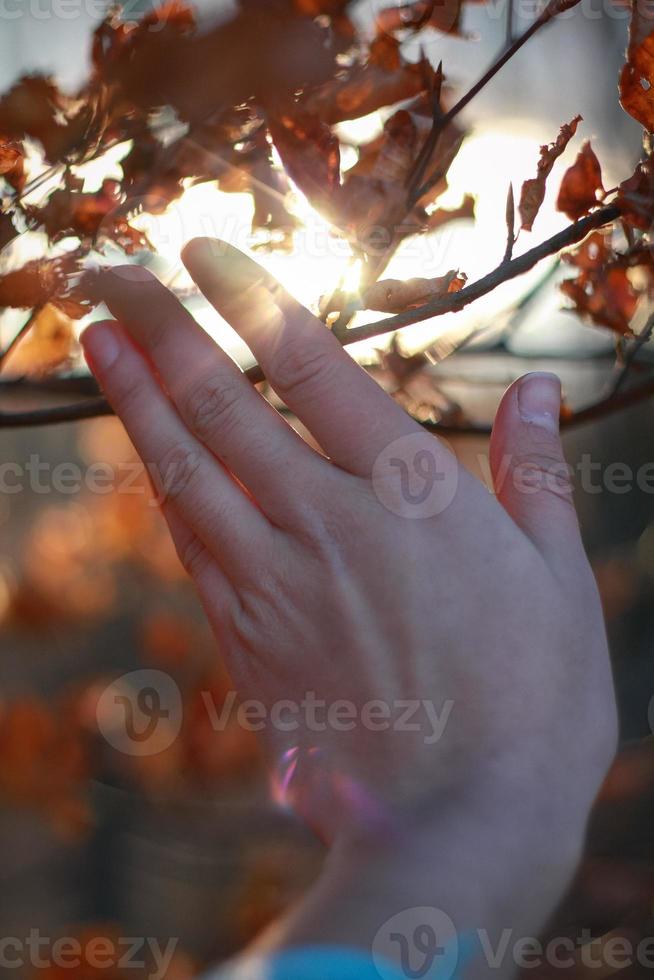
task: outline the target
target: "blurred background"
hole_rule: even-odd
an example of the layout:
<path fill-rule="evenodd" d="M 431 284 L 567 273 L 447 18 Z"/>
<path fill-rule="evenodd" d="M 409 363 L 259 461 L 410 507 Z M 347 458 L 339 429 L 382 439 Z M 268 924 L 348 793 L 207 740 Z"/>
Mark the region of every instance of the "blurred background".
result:
<path fill-rule="evenodd" d="M 29 484 L 12 492 L 9 472 L 0 497 L 0 880 L 0 937 L 95 937 L 153 937 L 175 949 L 158 976 L 183 980 L 241 947 L 307 886 L 321 865 L 321 846 L 285 809 L 272 803 L 254 737 L 234 724 L 215 732 L 205 697 L 220 711 L 230 687 L 197 600 L 179 565 L 122 427 L 112 417 L 46 428 L 0 431 L 0 462 L 32 463 Z M 654 896 L 652 817 L 654 759 L 649 741 L 654 689 L 654 479 L 637 479 L 651 461 L 653 406 L 647 402 L 567 432 L 567 459 L 593 475 L 576 494 L 584 536 L 600 585 L 611 640 L 625 749 L 596 809 L 584 866 L 552 929 L 575 935 L 583 925 L 599 936 L 617 928 L 649 936 Z M 402 250 L 389 271 L 399 277 L 455 262 L 473 278 L 494 266 L 508 183 L 533 175 L 540 143 L 554 139 L 560 124 L 579 112 L 605 171 L 605 186 L 611 187 L 632 172 L 641 141 L 638 129 L 619 108 L 616 88 L 627 32 L 626 10 L 592 1 L 555 24 L 524 49 L 470 108 L 465 119 L 471 130 L 450 179 L 452 202 L 466 190 L 479 197 L 477 220 L 432 241 L 425 254 Z M 478 423 L 489 422 L 503 389 L 524 371 L 546 369 L 561 374 L 568 403 L 574 407 L 596 401 L 613 377 L 613 342 L 609 333 L 583 325 L 560 309 L 556 269 L 506 328 L 503 309 L 526 296 L 543 275 L 543 269 L 465 312 L 467 326 L 486 325 L 485 339 L 438 365 L 439 389 Z M 47 0 L 17 2 L 0 12 L 0 89 L 28 70 L 50 71 L 72 92 L 88 71 L 89 34 L 104 10 L 97 3 L 64 18 Z M 181 732 L 163 750 L 132 757 L 98 734 L 98 708 L 107 687 L 136 670 L 164 671 L 183 692 Z M 147 225 L 160 254 L 152 265 L 165 279 L 179 276 L 177 253 L 183 241 L 212 227 L 236 242 L 248 237 L 250 199 L 204 187 Z M 426 53 L 435 65 L 442 57 L 448 80 L 456 88 L 474 80 L 504 43 L 505 21 L 496 4 L 467 6 L 464 24 L 468 39 L 431 36 Z M 287 254 L 256 254 L 304 302 L 313 307 L 344 271 L 340 256 L 304 249 L 300 242 Z M 464 463 L 483 478 L 488 448 L 484 435 L 461 435 L 450 440 Z M 452 326 L 439 320 L 406 331 L 407 348 L 420 349 Z M 196 297 L 192 307 L 204 324 L 243 357 L 231 334 Z M 566 223 L 548 198 L 533 239 L 545 238 Z M 101 466 L 121 475 L 119 485 L 100 491 L 88 475 Z M 2 972 L 21 977 L 58 969 L 4 963 Z M 203 3 L 206 18 L 221 17 L 232 4 Z M 81 487 L 63 473 L 50 479 L 63 462 L 84 476 Z M 365 0 L 356 7 L 361 18 L 372 18 L 377 0 Z M 533 13 L 515 8 L 516 28 L 525 27 Z M 613 479 L 617 463 L 628 476 L 617 490 Z M 2 406 L 21 404 L 17 395 L 5 391 Z M 363 360 L 372 358 L 375 343 L 358 351 Z M 103 732 L 112 731 L 112 717 L 103 715 Z M 373 134 L 379 119 L 363 122 Z M 111 974 L 134 976 L 116 965 Z M 306 223 L 321 221 L 307 209 Z"/>

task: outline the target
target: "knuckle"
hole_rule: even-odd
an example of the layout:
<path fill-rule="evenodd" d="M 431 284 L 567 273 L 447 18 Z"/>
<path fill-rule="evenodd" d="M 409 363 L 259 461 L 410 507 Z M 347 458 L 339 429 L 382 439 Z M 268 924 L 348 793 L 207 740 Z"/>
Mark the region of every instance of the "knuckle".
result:
<path fill-rule="evenodd" d="M 278 621 L 279 601 L 273 590 L 260 585 L 252 588 L 240 587 L 236 593 L 236 604 L 233 610 L 230 624 L 232 633 L 237 642 L 245 648 L 252 650 L 260 649 L 262 637 L 270 636 Z"/>
<path fill-rule="evenodd" d="M 201 452 L 189 446 L 183 445 L 176 445 L 166 452 L 157 465 L 159 485 L 162 501 L 173 501 L 179 498 L 188 488 L 201 464 Z"/>
<path fill-rule="evenodd" d="M 224 429 L 233 425 L 238 420 L 238 410 L 241 400 L 241 393 L 238 386 L 232 382 L 227 382 L 212 378 L 200 383 L 189 396 L 186 407 L 186 414 L 193 429 L 201 434 L 209 434 L 218 427 Z"/>
<path fill-rule="evenodd" d="M 513 477 L 515 489 L 531 492 L 543 491 L 548 492 L 572 504 L 572 470 L 557 450 L 541 447 L 517 454 L 513 460 Z"/>
<path fill-rule="evenodd" d="M 190 541 L 178 549 L 178 555 L 183 566 L 190 576 L 198 576 L 206 566 L 209 557 L 206 548 L 198 538 L 191 538 Z"/>
<path fill-rule="evenodd" d="M 109 395 L 114 408 L 119 416 L 124 418 L 137 414 L 144 397 L 141 381 L 127 365 L 121 353 L 116 360 L 107 371 L 104 385 Z"/>
<path fill-rule="evenodd" d="M 154 318 L 145 325 L 141 326 L 144 333 L 144 340 L 148 350 L 152 352 L 162 347 L 168 337 L 174 329 L 174 324 L 171 320 L 164 317 Z"/>
<path fill-rule="evenodd" d="M 294 338 L 281 344 L 274 355 L 270 367 L 270 374 L 275 386 L 282 395 L 296 394 L 304 389 L 327 383 L 331 373 L 331 358 L 329 350 L 314 341 Z"/>

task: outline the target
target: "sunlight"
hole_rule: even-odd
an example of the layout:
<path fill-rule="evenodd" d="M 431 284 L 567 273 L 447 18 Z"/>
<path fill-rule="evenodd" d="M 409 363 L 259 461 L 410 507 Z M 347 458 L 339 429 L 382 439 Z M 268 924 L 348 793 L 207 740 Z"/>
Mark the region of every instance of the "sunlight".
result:
<path fill-rule="evenodd" d="M 249 254 L 279 280 L 296 299 L 316 313 L 322 300 L 339 288 L 356 295 L 362 266 L 353 256 L 349 242 L 322 217 L 296 188 L 289 194 L 286 206 L 297 222 L 287 248 L 269 249 L 269 232 L 252 230 L 254 203 L 249 193 L 223 193 L 214 182 L 192 185 L 190 180 L 182 196 L 161 214 L 140 213 L 131 222 L 147 234 L 156 252 L 147 262 L 164 282 L 178 290 L 204 328 L 243 363 L 251 359 L 245 346 L 226 323 L 202 298 L 194 294 L 194 286 L 179 257 L 183 245 L 197 235 L 221 239 Z M 465 141 L 448 174 L 448 188 L 437 201 L 438 208 L 456 208 L 468 193 L 476 197 L 476 221 L 459 220 L 430 235 L 415 236 L 404 241 L 388 265 L 384 278 L 438 277 L 453 268 L 463 271 L 471 283 L 488 272 L 502 259 L 506 239 L 505 213 L 508 184 L 512 181 L 517 201 L 523 180 L 535 175 L 540 142 L 548 138 L 541 125 L 517 120 L 512 130 L 481 129 Z M 443 316 L 403 330 L 403 343 L 408 351 L 423 348 L 444 334 L 464 334 L 482 324 L 501 323 L 503 313 L 517 301 L 543 273 L 540 268 L 525 276 L 511 281 L 460 313 Z M 525 251 L 565 226 L 566 218 L 555 210 L 556 189 L 567 163 L 558 160 L 548 184 L 548 192 L 532 233 L 520 233 L 514 254 Z M 131 145 L 123 142 L 98 159 L 75 169 L 84 180 L 84 191 L 97 191 L 105 177 L 120 177 L 120 161 Z M 338 133 L 344 144 L 343 163 L 347 169 L 357 159 L 353 146 L 376 137 L 384 123 L 380 113 L 340 125 Z M 39 255 L 43 247 L 43 235 L 29 233 L 19 238 L 20 261 Z M 357 345 L 351 350 L 358 356 L 367 356 L 388 341 L 384 337 Z M 58 175 L 47 176 L 43 184 L 29 199 L 35 204 L 56 185 Z M 379 314 L 367 311 L 356 314 L 353 325 L 379 320 Z M 30 161 L 30 170 L 38 172 L 36 158 Z"/>
<path fill-rule="evenodd" d="M 276 277 L 295 298 L 315 312 L 322 298 L 338 288 L 356 291 L 361 267 L 352 261 L 350 246 L 297 190 L 290 196 L 289 209 L 300 220 L 289 251 L 266 249 L 266 233 L 252 233 L 253 202 L 248 194 L 224 194 L 213 184 L 193 185 L 161 215 L 141 214 L 133 223 L 147 233 L 158 253 L 153 266 L 163 279 L 182 291 L 193 286 L 178 257 L 184 243 L 197 235 L 220 238 L 251 255 Z M 481 130 L 466 140 L 448 175 L 449 188 L 439 199 L 438 207 L 455 208 L 469 192 L 477 198 L 476 221 L 456 221 L 435 234 L 408 238 L 391 260 L 385 278 L 436 277 L 455 267 L 466 273 L 470 283 L 488 272 L 502 259 L 506 238 L 505 210 L 509 182 L 513 182 L 517 200 L 522 182 L 535 174 L 540 142 L 547 138 L 541 126 L 517 120 L 513 131 Z M 510 282 L 462 313 L 444 316 L 404 330 L 403 341 L 408 349 L 418 349 L 455 326 L 465 332 L 482 322 L 491 322 L 510 306 L 542 275 L 542 268 Z M 558 162 L 550 179 L 547 196 L 532 233 L 521 233 L 516 246 L 517 255 L 564 227 L 567 219 L 555 211 L 556 188 L 567 163 Z M 194 312 L 208 331 L 240 358 L 245 351 L 221 318 L 200 302 Z M 377 114 L 341 127 L 342 139 L 371 138 L 380 128 L 380 118 Z M 357 345 L 357 354 L 366 354 L 385 343 L 384 339 Z M 355 323 L 371 322 L 380 316 L 375 313 L 358 313 Z"/>

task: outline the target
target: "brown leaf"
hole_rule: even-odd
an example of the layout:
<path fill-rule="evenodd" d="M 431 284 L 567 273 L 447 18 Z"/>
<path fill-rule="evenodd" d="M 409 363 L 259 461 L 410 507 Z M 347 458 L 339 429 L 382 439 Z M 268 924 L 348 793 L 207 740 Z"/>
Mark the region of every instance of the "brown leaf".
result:
<path fill-rule="evenodd" d="M 573 251 L 564 253 L 563 260 L 568 264 L 573 266 L 583 273 L 590 273 L 601 269 L 614 255 L 611 245 L 611 232 L 599 230 L 592 233 Z"/>
<path fill-rule="evenodd" d="M 639 163 L 633 175 L 621 183 L 616 201 L 622 208 L 622 217 L 625 222 L 644 231 L 651 228 L 654 217 L 654 157 L 650 156 L 646 160 Z"/>
<path fill-rule="evenodd" d="M 603 194 L 602 173 L 600 164 L 589 142 L 585 142 L 582 147 L 575 162 L 567 171 L 562 181 L 557 202 L 557 209 L 575 222 L 598 205 L 598 193 Z"/>
<path fill-rule="evenodd" d="M 359 162 L 345 174 L 342 188 L 334 196 L 329 214 L 332 221 L 347 232 L 366 253 L 373 255 L 391 254 L 402 239 L 429 227 L 430 221 L 423 208 L 445 185 L 445 175 L 460 147 L 465 133 L 453 124 L 445 128 L 426 173 L 426 180 L 435 179 L 435 185 L 421 202 L 422 207 L 411 208 L 408 199 L 407 182 L 419 152 L 431 129 L 431 114 L 425 115 L 425 100 L 420 100 L 387 119 L 382 136 L 361 149 Z M 445 215 L 432 215 L 432 230 Z"/>
<path fill-rule="evenodd" d="M 415 220 L 411 230 L 403 227 L 408 211 L 406 180 L 419 146 L 417 129 L 413 116 L 405 110 L 400 110 L 387 120 L 382 137 L 362 149 L 359 162 L 345 174 L 343 183 L 328 202 L 327 215 L 334 224 L 341 228 L 367 253 L 380 255 L 398 244 L 402 238 L 416 230 Z"/>
<path fill-rule="evenodd" d="M 21 139 L 28 135 L 41 142 L 48 162 L 57 162 L 67 157 L 74 149 L 79 147 L 88 128 L 91 110 L 89 106 L 83 105 L 63 94 L 51 79 L 37 75 L 22 77 L 0 100 L 0 131 L 9 139 Z"/>
<path fill-rule="evenodd" d="M 541 146 L 536 178 L 525 181 L 522 187 L 519 208 L 523 230 L 531 231 L 535 219 L 543 203 L 545 196 L 547 178 L 551 172 L 556 160 L 565 150 L 570 140 L 576 131 L 582 116 L 576 116 L 571 122 L 562 126 L 556 141 L 548 145 Z"/>
<path fill-rule="evenodd" d="M 319 206 L 329 200 L 340 183 L 340 145 L 338 139 L 328 126 L 316 116 L 301 112 L 271 118 L 269 122 L 271 136 L 289 176 L 312 203 Z"/>
<path fill-rule="evenodd" d="M 80 272 L 79 259 L 73 255 L 67 255 L 60 258 L 34 260 L 17 269 L 0 276 L 0 308 L 5 307 L 24 309 L 31 309 L 51 303 L 73 318 L 78 318 L 88 312 L 88 302 L 78 294 L 76 285 L 72 285 L 70 277 L 75 276 Z"/>
<path fill-rule="evenodd" d="M 648 131 L 654 131 L 654 11 L 650 0 L 633 0 L 628 49 L 626 61 L 620 76 L 620 100 L 624 109 Z"/>
<path fill-rule="evenodd" d="M 41 208 L 26 208 L 26 213 L 40 224 L 53 242 L 72 235 L 99 248 L 109 239 L 129 255 L 152 247 L 145 235 L 130 225 L 125 214 L 121 213 L 120 206 L 122 196 L 119 182 L 107 178 L 98 192 L 85 194 L 71 187 L 61 188 L 52 193 L 46 205 Z"/>
<path fill-rule="evenodd" d="M 183 0 L 170 0 L 148 12 L 136 23 L 123 20 L 119 7 L 113 7 L 94 32 L 92 48 L 92 62 L 98 76 L 114 62 L 118 62 L 123 57 L 137 57 L 141 55 L 141 48 L 147 49 L 148 38 L 152 39 L 155 34 L 165 34 L 167 39 L 175 35 L 193 31 L 196 25 L 194 10 Z"/>
<path fill-rule="evenodd" d="M 111 89 L 113 111 L 145 110 L 164 105 L 173 106 L 184 120 L 200 124 L 228 107 L 242 105 L 253 97 L 264 105 L 289 103 L 304 87 L 320 84 L 333 76 L 339 45 L 330 43 L 330 31 L 310 17 L 300 16 L 290 0 L 267 0 L 266 4 L 257 2 L 240 3 L 234 15 L 206 32 L 193 30 L 189 5 L 175 3 L 179 15 L 159 17 L 159 22 L 125 29 L 114 17 L 99 40 L 99 77 Z"/>
<path fill-rule="evenodd" d="M 564 280 L 560 286 L 562 292 L 572 301 L 574 310 L 581 316 L 589 319 L 596 325 L 606 327 L 622 335 L 630 334 L 630 324 L 638 304 L 639 296 L 631 284 L 626 270 L 620 265 L 602 266 L 590 275 L 582 275 L 576 279 Z"/>
<path fill-rule="evenodd" d="M 416 278 L 405 281 L 397 280 L 381 280 L 367 289 L 362 298 L 364 308 L 387 313 L 397 313 L 424 305 L 436 297 L 459 291 L 464 287 L 467 277 L 453 269 L 444 276 L 431 279 Z"/>
<path fill-rule="evenodd" d="M 382 108 L 411 98 L 429 89 L 434 71 L 426 60 L 416 63 L 406 62 L 401 54 L 399 40 L 387 34 L 379 37 L 371 44 L 367 61 L 356 64 L 346 72 L 328 81 L 304 99 L 303 106 L 308 113 L 317 116 L 329 125 L 363 116 Z"/>

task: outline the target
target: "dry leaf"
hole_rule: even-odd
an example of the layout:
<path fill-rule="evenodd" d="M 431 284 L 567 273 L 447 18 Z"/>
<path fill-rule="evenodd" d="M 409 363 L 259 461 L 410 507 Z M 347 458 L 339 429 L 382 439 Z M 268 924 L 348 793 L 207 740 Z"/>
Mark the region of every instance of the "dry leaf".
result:
<path fill-rule="evenodd" d="M 78 318 L 88 312 L 88 302 L 78 294 L 76 285 L 71 285 L 71 278 L 80 272 L 80 264 L 76 255 L 67 255 L 60 258 L 34 260 L 17 269 L 0 276 L 0 308 L 6 307 L 30 309 L 51 303 L 73 318 Z"/>
<path fill-rule="evenodd" d="M 388 313 L 397 313 L 424 305 L 436 297 L 459 291 L 465 286 L 467 277 L 453 269 L 444 276 L 431 279 L 416 278 L 405 281 L 397 280 L 382 280 L 367 289 L 362 298 L 363 308 Z"/>
<path fill-rule="evenodd" d="M 370 47 L 368 59 L 363 63 L 357 64 L 348 71 L 330 80 L 309 95 L 303 102 L 303 107 L 309 114 L 317 116 L 329 125 L 363 116 L 382 108 L 411 98 L 428 89 L 434 72 L 427 60 L 415 63 L 405 61 L 401 53 L 399 41 L 390 35 L 382 35 L 376 39 Z"/>
<path fill-rule="evenodd" d="M 299 112 L 292 115 L 283 115 L 269 120 L 270 132 L 288 175 L 316 208 L 328 202 L 340 184 L 340 142 L 328 125 L 317 117 Z"/>
<path fill-rule="evenodd" d="M 597 326 L 607 327 L 619 334 L 626 335 L 630 333 L 630 324 L 639 302 L 639 295 L 633 287 L 626 271 L 620 264 L 610 266 L 600 266 L 597 270 L 587 274 L 582 274 L 576 279 L 564 280 L 560 286 L 561 291 L 572 301 L 574 310 L 582 317 L 590 320 Z"/>
<path fill-rule="evenodd" d="M 654 13 L 651 0 L 632 0 L 632 13 L 626 62 L 622 70 L 620 81 L 620 98 L 623 108 L 648 131 L 654 130 Z"/>
<path fill-rule="evenodd" d="M 598 194 L 603 193 L 602 174 L 600 164 L 589 142 L 585 142 L 581 149 L 575 162 L 567 171 L 562 181 L 557 202 L 557 209 L 575 222 L 598 205 Z"/>
<path fill-rule="evenodd" d="M 536 217 L 545 198 L 546 182 L 556 160 L 565 150 L 569 142 L 575 133 L 582 116 L 577 116 L 569 123 L 562 126 L 556 141 L 548 145 L 541 146 L 536 178 L 525 181 L 522 188 L 519 210 L 521 218 L 522 228 L 527 231 L 531 230 Z"/>
<path fill-rule="evenodd" d="M 622 218 L 628 224 L 645 232 L 651 228 L 654 215 L 654 157 L 650 156 L 646 160 L 639 163 L 633 175 L 621 183 L 616 201 L 622 208 Z"/>

